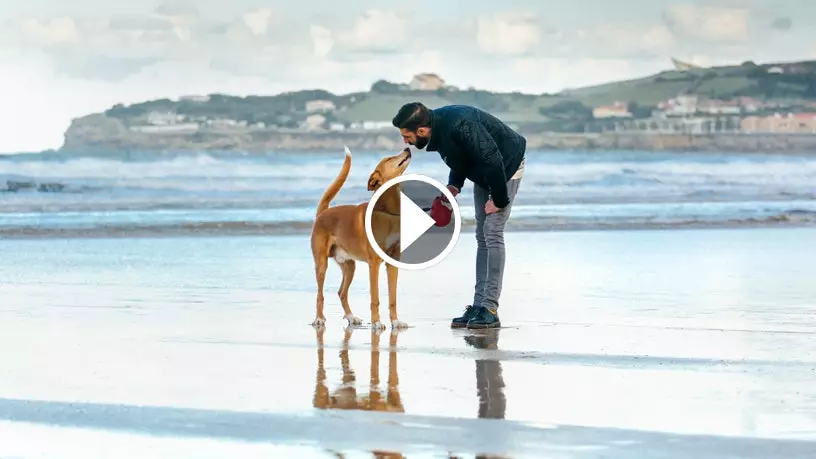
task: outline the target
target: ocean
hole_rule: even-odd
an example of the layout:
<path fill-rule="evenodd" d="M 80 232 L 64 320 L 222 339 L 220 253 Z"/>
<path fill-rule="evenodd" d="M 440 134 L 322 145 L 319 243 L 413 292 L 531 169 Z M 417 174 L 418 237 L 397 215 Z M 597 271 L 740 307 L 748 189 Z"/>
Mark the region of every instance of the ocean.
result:
<path fill-rule="evenodd" d="M 338 172 L 345 155 L 340 147 L 335 153 L 286 152 L 263 154 L 247 154 L 210 152 L 169 154 L 112 152 L 105 155 L 24 154 L 0 156 L 0 233 L 8 236 L 28 231 L 46 235 L 51 230 L 78 230 L 144 227 L 162 232 L 218 225 L 224 231 L 252 224 L 270 231 L 291 228 L 308 228 L 318 198 Z M 526 170 L 511 220 L 510 228 L 554 229 L 682 227 L 686 226 L 797 225 L 816 223 L 816 155 L 789 154 L 603 151 L 599 152 L 529 151 Z M 372 195 L 365 188 L 368 175 L 385 152 L 354 152 L 351 174 L 334 203 L 362 203 Z M 416 151 L 408 172 L 427 175 L 446 184 L 447 169 L 436 152 Z M 473 218 L 469 181 L 459 200 L 464 219 Z"/>

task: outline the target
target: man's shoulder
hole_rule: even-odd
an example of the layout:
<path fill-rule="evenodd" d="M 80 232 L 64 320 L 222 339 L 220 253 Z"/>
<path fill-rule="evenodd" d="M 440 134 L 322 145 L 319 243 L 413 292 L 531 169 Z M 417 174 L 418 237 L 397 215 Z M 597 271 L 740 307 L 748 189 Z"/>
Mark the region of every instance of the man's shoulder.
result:
<path fill-rule="evenodd" d="M 433 109 L 434 116 L 437 121 L 436 126 L 447 132 L 457 132 L 462 130 L 465 125 L 472 123 L 478 123 L 483 122 L 487 113 L 476 107 L 458 104 L 452 104 Z"/>
<path fill-rule="evenodd" d="M 459 104 L 451 104 L 449 105 L 442 106 L 432 110 L 436 116 L 447 121 L 455 122 L 464 119 L 477 119 L 479 114 L 484 112 L 480 109 L 474 106 Z"/>

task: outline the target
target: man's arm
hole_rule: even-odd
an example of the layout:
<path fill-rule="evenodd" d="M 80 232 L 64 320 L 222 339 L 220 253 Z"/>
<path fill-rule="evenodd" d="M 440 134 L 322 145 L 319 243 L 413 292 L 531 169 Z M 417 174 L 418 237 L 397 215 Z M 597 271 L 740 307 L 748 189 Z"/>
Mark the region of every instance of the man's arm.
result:
<path fill-rule="evenodd" d="M 449 174 L 448 181 L 447 185 L 455 187 L 460 193 L 463 187 L 466 177 L 462 174 L 451 169 Z"/>
<path fill-rule="evenodd" d="M 480 123 L 465 120 L 460 122 L 454 136 L 456 142 L 471 154 L 475 155 L 476 160 L 485 172 L 485 179 L 489 187 L 489 191 L 494 204 L 499 210 L 510 204 L 507 192 L 507 179 L 505 175 L 502 156 L 495 142 L 488 132 Z"/>

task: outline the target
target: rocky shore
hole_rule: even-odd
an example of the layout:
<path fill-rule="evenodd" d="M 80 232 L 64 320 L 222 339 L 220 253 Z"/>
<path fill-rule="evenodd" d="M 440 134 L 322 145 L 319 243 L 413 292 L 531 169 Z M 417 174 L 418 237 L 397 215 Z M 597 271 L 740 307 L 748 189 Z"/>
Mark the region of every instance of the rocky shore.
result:
<path fill-rule="evenodd" d="M 280 151 L 333 151 L 346 145 L 355 150 L 392 150 L 402 147 L 402 140 L 396 131 L 289 131 L 249 128 L 211 128 L 188 131 L 147 132 L 129 129 L 121 120 L 98 114 L 75 119 L 66 132 L 61 152 L 102 152 L 114 150 L 151 151 L 193 151 L 210 150 L 254 152 Z M 609 150 L 757 152 L 816 152 L 816 135 L 720 133 L 713 134 L 611 133 L 566 133 L 522 131 L 528 140 L 528 150 Z"/>

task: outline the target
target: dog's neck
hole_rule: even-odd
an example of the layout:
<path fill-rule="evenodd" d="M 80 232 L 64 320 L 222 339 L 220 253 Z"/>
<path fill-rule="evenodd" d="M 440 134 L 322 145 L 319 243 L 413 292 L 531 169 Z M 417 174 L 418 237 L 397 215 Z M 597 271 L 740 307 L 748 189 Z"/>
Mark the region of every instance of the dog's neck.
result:
<path fill-rule="evenodd" d="M 396 184 L 385 191 L 375 204 L 374 210 L 377 211 L 393 215 L 400 215 L 400 185 Z"/>

